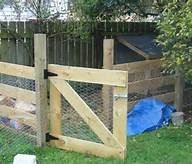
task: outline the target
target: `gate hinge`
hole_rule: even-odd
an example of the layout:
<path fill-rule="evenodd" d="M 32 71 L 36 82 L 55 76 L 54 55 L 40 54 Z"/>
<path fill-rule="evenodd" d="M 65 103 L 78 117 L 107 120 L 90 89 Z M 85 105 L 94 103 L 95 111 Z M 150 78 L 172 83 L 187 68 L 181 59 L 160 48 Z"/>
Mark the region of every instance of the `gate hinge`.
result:
<path fill-rule="evenodd" d="M 44 69 L 44 79 L 48 79 L 49 76 L 59 76 L 56 74 L 48 71 L 48 69 Z"/>
<path fill-rule="evenodd" d="M 52 140 L 58 140 L 60 139 L 54 136 L 49 133 L 46 133 L 46 142 L 50 142 Z"/>

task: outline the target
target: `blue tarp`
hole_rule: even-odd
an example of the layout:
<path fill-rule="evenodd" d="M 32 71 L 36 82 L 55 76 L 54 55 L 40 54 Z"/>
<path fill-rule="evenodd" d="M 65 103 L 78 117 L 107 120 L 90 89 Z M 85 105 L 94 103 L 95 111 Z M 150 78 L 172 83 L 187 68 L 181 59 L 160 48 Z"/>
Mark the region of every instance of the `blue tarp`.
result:
<path fill-rule="evenodd" d="M 171 113 L 175 112 L 175 111 L 174 107 L 166 104 L 159 100 L 158 100 L 151 98 L 147 98 L 142 100 L 141 100 L 134 106 L 132 111 L 128 114 L 127 125 L 127 135 L 130 136 L 131 136 L 143 133 L 143 132 L 150 131 L 157 129 L 163 126 L 164 125 L 168 124 L 171 118 Z"/>

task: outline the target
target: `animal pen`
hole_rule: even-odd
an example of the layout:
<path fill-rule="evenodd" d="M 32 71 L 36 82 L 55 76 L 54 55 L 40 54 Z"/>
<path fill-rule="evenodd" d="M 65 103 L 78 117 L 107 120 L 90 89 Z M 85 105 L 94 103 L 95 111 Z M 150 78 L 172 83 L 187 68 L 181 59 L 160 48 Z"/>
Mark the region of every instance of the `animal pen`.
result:
<path fill-rule="evenodd" d="M 89 153 L 105 157 L 112 156 L 123 159 L 125 157 L 126 145 L 126 129 L 127 107 L 127 101 L 118 97 L 118 95 L 127 94 L 127 72 L 115 70 L 97 69 L 74 67 L 51 64 L 46 64 L 46 34 L 35 34 L 34 41 L 35 67 L 24 66 L 2 62 L 0 64 L 1 82 L 0 93 L 7 98 L 1 102 L 0 109 L 1 123 L 0 132 L 4 139 L 1 144 L 1 154 L 15 147 L 15 142 L 19 142 L 19 146 L 31 143 L 42 146 L 48 142 L 51 146 L 63 149 Z M 104 102 L 105 93 L 104 88 L 109 86 L 114 88 L 114 97 L 112 94 L 109 102 Z M 24 110 L 15 105 L 21 100 L 34 107 L 34 110 Z M 108 106 L 112 103 L 113 113 L 109 113 L 104 107 Z M 49 78 L 49 85 L 46 84 Z M 46 92 L 49 91 L 49 96 Z"/>
<path fill-rule="evenodd" d="M 175 73 L 173 74 L 167 73 L 162 66 L 162 63 L 160 58 L 133 62 L 118 64 L 113 63 L 116 56 L 115 52 L 115 45 L 116 39 L 105 39 L 104 42 L 103 68 L 108 69 L 128 71 L 128 86 L 127 84 L 128 91 L 128 95 L 125 97 L 128 101 L 128 113 L 136 103 L 140 100 L 144 98 L 148 98 L 153 97 L 153 98 L 161 100 L 166 103 L 170 104 L 175 105 L 177 111 L 182 111 L 182 110 L 192 106 L 190 99 L 192 92 L 192 88 L 185 86 L 184 77 L 180 74 Z M 108 95 L 112 94 L 111 93 L 110 89 L 108 89 Z"/>
<path fill-rule="evenodd" d="M 41 146 L 48 144 L 48 145 L 62 149 L 92 154 L 104 157 L 113 157 L 125 159 L 127 132 L 127 113 L 138 100 L 143 98 L 152 96 L 163 101 L 173 103 L 175 99 L 178 100 L 178 96 L 175 96 L 177 92 L 183 90 L 175 88 L 179 83 L 172 75 L 162 75 L 161 71 L 160 60 L 151 60 L 133 63 L 113 65 L 113 60 L 114 44 L 113 40 L 104 40 L 104 69 L 99 69 L 65 66 L 46 63 L 46 34 L 36 34 L 34 38 L 35 67 L 0 62 L 0 72 L 1 76 L 0 93 L 4 98 L 0 105 L 0 120 L 1 118 L 0 131 L 1 137 L 3 137 L 0 141 L 0 153 L 3 154 L 19 147 L 33 144 Z M 18 104 L 27 104 L 27 109 Z"/>

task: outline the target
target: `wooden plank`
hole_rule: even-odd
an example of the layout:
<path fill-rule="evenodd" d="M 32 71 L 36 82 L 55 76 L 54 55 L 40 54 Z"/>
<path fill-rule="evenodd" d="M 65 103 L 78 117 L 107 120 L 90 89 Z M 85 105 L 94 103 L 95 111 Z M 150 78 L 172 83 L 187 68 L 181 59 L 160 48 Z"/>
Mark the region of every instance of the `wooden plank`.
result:
<path fill-rule="evenodd" d="M 162 101 L 166 103 L 169 103 L 174 101 L 175 96 L 175 92 L 170 92 L 168 93 L 167 93 L 160 95 L 153 96 L 151 97 Z M 128 113 L 134 105 L 139 101 L 137 100 L 138 101 L 134 101 L 128 102 Z"/>
<path fill-rule="evenodd" d="M 54 78 L 55 77 L 51 77 L 50 79 L 51 81 L 65 98 L 71 105 L 74 109 L 82 118 L 87 124 L 95 133 L 103 142 L 105 144 L 109 146 L 120 147 L 122 147 L 121 146 L 117 140 L 113 135 L 105 126 L 97 116 L 90 108 L 82 99 L 73 89 L 66 81 Z"/>
<path fill-rule="evenodd" d="M 111 157 L 121 159 L 125 159 L 126 155 L 126 150 L 123 148 L 117 148 L 111 147 L 101 144 L 88 141 L 77 139 L 69 137 L 63 136 L 55 136 L 59 138 L 59 140 L 54 140 L 50 142 L 51 146 L 53 146 L 62 149 L 66 150 L 79 152 L 82 153 L 86 153 L 99 156 L 102 157 Z"/>
<path fill-rule="evenodd" d="M 50 64 L 48 66 L 49 73 L 50 72 L 54 73 L 58 75 L 57 78 L 74 81 L 90 83 L 102 84 L 119 86 L 123 86 L 127 85 L 127 72 L 123 71 L 114 70 L 98 69 L 87 68 L 79 67 L 62 66 L 58 65 Z"/>
<path fill-rule="evenodd" d="M 117 37 L 118 42 L 122 44 L 128 48 L 134 51 L 142 56 L 147 59 L 150 59 L 151 58 L 150 55 L 141 50 L 130 43 L 125 40 L 125 39 Z"/>
<path fill-rule="evenodd" d="M 1 83 L 0 84 L 0 93 L 6 96 L 21 100 L 22 100 L 29 103 L 35 104 L 36 102 L 36 95 L 34 91 L 27 90 L 20 88 L 8 85 Z"/>
<path fill-rule="evenodd" d="M 47 133 L 48 129 L 48 113 L 47 94 L 47 81 L 48 80 L 44 79 L 44 71 L 47 67 L 46 58 L 46 35 L 44 34 L 35 34 L 34 37 L 34 44 L 35 64 L 35 69 L 36 89 L 36 110 L 38 127 L 37 136 L 37 144 L 40 146 L 42 146 L 46 144 L 46 139 L 45 134 Z"/>
<path fill-rule="evenodd" d="M 119 70 L 128 71 L 130 73 L 140 72 L 144 72 L 144 70 L 149 69 L 159 69 L 161 66 L 161 60 L 159 59 L 155 59 L 153 60 L 147 60 L 143 61 L 135 62 L 120 64 L 113 65 L 113 69 L 115 70 Z"/>
<path fill-rule="evenodd" d="M 26 125 L 28 125 L 34 128 L 35 129 L 37 129 L 37 122 L 36 122 L 37 120 L 35 115 L 33 114 L 28 113 L 21 110 L 9 107 L 4 105 L 0 105 L 0 116 L 3 117 L 8 117 L 6 118 L 17 120 L 22 123 Z"/>
<path fill-rule="evenodd" d="M 114 135 L 123 147 L 126 148 L 127 142 L 127 113 L 128 103 L 127 99 L 128 93 L 128 88 L 126 87 L 114 87 L 113 96 L 114 96 L 113 101 L 113 133 Z"/>
<path fill-rule="evenodd" d="M 175 79 L 173 75 L 168 75 L 170 76 L 165 76 L 161 77 L 153 78 L 150 79 L 137 81 L 128 83 L 129 91 L 129 93 L 133 93 L 142 92 L 144 91 L 146 87 L 152 89 L 156 89 L 163 86 L 168 85 L 174 85 L 175 83 Z"/>
<path fill-rule="evenodd" d="M 0 73 L 9 75 L 13 76 L 24 77 L 22 78 L 33 79 L 34 81 L 35 77 L 35 71 L 34 67 L 25 66 L 21 65 L 8 63 L 0 62 Z"/>
<path fill-rule="evenodd" d="M 55 135 L 60 135 L 61 133 L 61 95 L 60 93 L 55 86 L 51 83 L 50 84 L 50 132 Z"/>
<path fill-rule="evenodd" d="M 114 62 L 114 39 L 104 39 L 103 44 L 103 50 L 104 48 L 103 53 L 103 68 L 106 69 L 112 69 Z"/>
<path fill-rule="evenodd" d="M 175 101 L 174 103 L 177 111 L 180 112 L 182 111 L 183 99 L 184 91 L 184 87 L 185 83 L 183 74 L 181 73 L 177 70 L 176 71 L 176 76 L 175 91 L 175 98 L 174 102 Z"/>
<path fill-rule="evenodd" d="M 111 96 L 113 93 L 113 88 L 110 86 L 108 86 L 104 85 L 102 89 L 103 104 L 108 127 L 111 127 L 112 123 L 112 118 L 111 120 L 112 115 L 111 114 L 113 110 L 113 105 L 111 100 Z M 114 39 L 104 39 L 103 44 L 103 68 L 106 69 L 110 69 L 111 71 L 114 61 Z"/>

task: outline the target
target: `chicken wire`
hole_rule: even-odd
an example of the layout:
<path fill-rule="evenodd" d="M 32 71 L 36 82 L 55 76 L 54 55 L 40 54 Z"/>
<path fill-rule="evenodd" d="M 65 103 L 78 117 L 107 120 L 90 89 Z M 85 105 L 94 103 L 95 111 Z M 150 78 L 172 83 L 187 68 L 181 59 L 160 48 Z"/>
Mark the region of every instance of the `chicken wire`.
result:
<path fill-rule="evenodd" d="M 155 87 L 155 88 L 150 86 L 150 82 L 149 84 L 147 84 L 147 80 L 146 82 L 146 88 L 145 86 L 142 90 L 136 91 L 133 89 L 137 87 L 133 85 L 130 86 L 128 90 L 132 90 L 133 92 L 128 92 L 128 100 L 129 102 L 138 101 L 145 98 L 152 97 L 165 94 L 167 93 L 174 92 L 175 90 L 175 85 L 173 84 L 168 84 L 164 82 L 160 87 Z M 142 71 L 143 70 L 134 73 L 130 73 L 129 76 L 129 83 L 134 82 L 138 82 L 142 80 L 146 80 L 154 79 L 154 78 L 163 77 L 169 75 L 163 71 L 164 70 L 160 68 L 158 69 L 152 69 L 148 75 L 148 77 L 146 77 L 146 72 Z M 171 104 L 173 104 L 173 102 L 168 102 Z M 135 85 L 137 85 L 136 83 Z"/>
<path fill-rule="evenodd" d="M 106 91 L 105 93 L 104 88 L 106 88 L 109 86 L 94 84 L 78 82 L 68 82 L 71 86 L 91 109 L 103 123 L 111 132 L 112 130 L 112 106 L 113 100 L 112 93 L 110 96 Z M 94 142 L 101 143 L 103 142 L 97 137 L 97 136 L 91 129 L 88 125 L 80 116 L 71 105 L 67 101 L 63 96 L 62 98 L 62 135 L 75 138 Z M 105 101 L 107 96 L 107 99 L 110 101 Z"/>
<path fill-rule="evenodd" d="M 26 149 L 32 145 L 36 144 L 36 129 L 35 129 L 28 125 L 22 124 L 19 120 L 15 119 L 10 119 L 6 117 L 1 116 L 1 110 L 0 112 L 0 155 L 1 157 L 7 154 L 11 155 L 12 154 L 22 153 Z M 3 95 L 0 91 L 0 105 L 2 105 L 6 107 L 10 107 L 16 110 L 25 112 L 36 115 L 35 114 L 35 105 L 27 102 Z M 6 75 L 4 74 L 0 74 L 0 83 L 15 87 L 24 89 L 32 91 L 35 91 L 35 81 L 19 77 Z"/>

